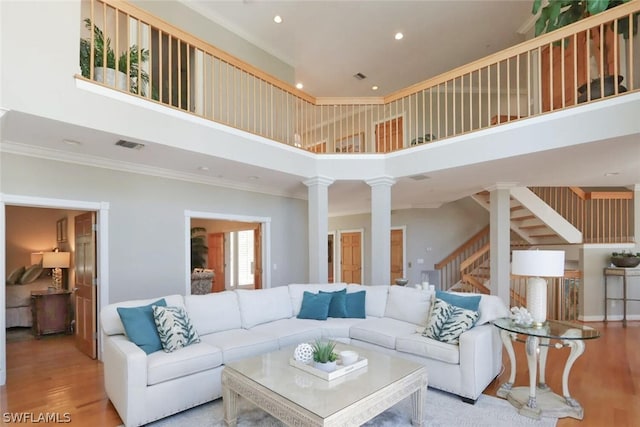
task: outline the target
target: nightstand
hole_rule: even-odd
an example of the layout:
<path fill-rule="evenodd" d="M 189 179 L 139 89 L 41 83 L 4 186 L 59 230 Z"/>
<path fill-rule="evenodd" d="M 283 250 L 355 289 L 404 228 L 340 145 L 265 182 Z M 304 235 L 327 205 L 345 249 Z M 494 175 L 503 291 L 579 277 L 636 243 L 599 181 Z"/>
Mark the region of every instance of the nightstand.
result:
<path fill-rule="evenodd" d="M 71 291 L 63 290 L 40 290 L 42 291 L 31 291 L 31 304 L 33 320 L 33 331 L 36 338 L 40 338 L 42 335 L 60 333 L 70 333 L 71 320 L 70 299 Z"/>

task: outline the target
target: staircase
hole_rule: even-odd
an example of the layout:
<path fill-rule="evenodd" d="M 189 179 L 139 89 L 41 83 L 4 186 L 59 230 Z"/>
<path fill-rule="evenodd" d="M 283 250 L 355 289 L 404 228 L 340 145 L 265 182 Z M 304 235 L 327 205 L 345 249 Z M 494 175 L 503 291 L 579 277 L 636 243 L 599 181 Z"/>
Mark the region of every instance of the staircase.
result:
<path fill-rule="evenodd" d="M 526 187 L 515 187 L 510 189 L 510 212 L 511 230 L 530 245 L 571 244 L 582 243 L 582 233 L 534 193 Z M 488 210 L 490 210 L 490 194 L 485 191 L 471 196 L 475 201 Z"/>

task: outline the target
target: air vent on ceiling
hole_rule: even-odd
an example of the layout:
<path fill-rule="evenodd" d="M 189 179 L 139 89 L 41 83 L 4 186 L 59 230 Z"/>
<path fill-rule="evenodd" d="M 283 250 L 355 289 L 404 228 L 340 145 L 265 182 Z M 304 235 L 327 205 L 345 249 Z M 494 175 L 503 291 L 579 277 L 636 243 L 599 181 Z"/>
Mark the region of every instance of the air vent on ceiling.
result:
<path fill-rule="evenodd" d="M 144 144 L 129 141 L 123 140 L 119 140 L 119 141 L 115 143 L 115 145 L 130 149 L 132 149 L 141 150 L 144 146 Z"/>
<path fill-rule="evenodd" d="M 418 175 L 409 176 L 410 179 L 418 181 L 430 179 L 430 177 L 426 175 L 422 174 L 418 174 Z"/>
<path fill-rule="evenodd" d="M 355 78 L 359 80 L 363 80 L 367 78 L 364 74 L 360 73 L 358 73 L 354 75 Z"/>

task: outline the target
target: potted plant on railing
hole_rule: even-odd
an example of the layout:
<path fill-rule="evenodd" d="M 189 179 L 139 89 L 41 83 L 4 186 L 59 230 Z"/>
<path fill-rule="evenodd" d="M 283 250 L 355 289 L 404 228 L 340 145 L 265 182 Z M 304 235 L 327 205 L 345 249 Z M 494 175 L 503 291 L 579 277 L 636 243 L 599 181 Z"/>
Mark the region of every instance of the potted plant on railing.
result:
<path fill-rule="evenodd" d="M 541 8 L 542 0 L 534 0 L 532 11 L 534 15 L 540 13 L 535 23 L 535 36 L 546 33 L 557 29 L 625 3 L 632 0 L 548 0 L 547 5 Z M 578 103 L 593 99 L 599 99 L 603 90 L 605 96 L 614 94 L 617 86 L 618 93 L 626 92 L 626 88 L 621 84 L 624 77 L 611 75 L 608 66 L 603 66 L 604 76 L 593 78 L 589 84 L 589 91 L 586 83 L 578 88 Z M 628 18 L 618 19 L 618 32 L 626 41 L 630 35 L 630 23 Z M 595 58 L 591 57 L 590 66 L 595 69 L 590 74 L 598 76 L 599 72 Z M 607 44 L 607 37 L 603 46 L 604 59 L 608 58 L 608 52 L 611 48 Z M 637 33 L 638 26 L 633 25 L 633 35 Z M 633 18 L 637 22 L 638 14 Z M 613 30 L 613 23 L 608 29 Z M 601 92 L 601 85 L 604 86 Z M 593 40 L 598 44 L 598 40 Z"/>
<path fill-rule="evenodd" d="M 125 51 L 121 53 L 116 62 L 116 54 L 111 45 L 110 37 L 105 37 L 103 31 L 97 26 L 92 24 L 91 19 L 84 19 L 86 28 L 93 32 L 93 40 L 94 44 L 93 51 L 94 80 L 108 83 L 122 90 L 126 90 L 126 79 L 128 70 L 130 92 L 146 96 L 146 88 L 149 82 L 149 76 L 147 72 L 140 68 L 141 64 L 147 62 L 149 58 L 149 51 L 134 44 Z M 82 77 L 90 78 L 91 38 L 80 40 L 80 64 Z M 103 70 L 106 66 L 106 79 L 103 75 Z"/>
<path fill-rule="evenodd" d="M 611 263 L 616 267 L 629 268 L 633 268 L 640 265 L 640 252 L 635 253 L 629 252 L 622 252 L 620 253 L 616 252 L 612 252 L 610 259 Z"/>

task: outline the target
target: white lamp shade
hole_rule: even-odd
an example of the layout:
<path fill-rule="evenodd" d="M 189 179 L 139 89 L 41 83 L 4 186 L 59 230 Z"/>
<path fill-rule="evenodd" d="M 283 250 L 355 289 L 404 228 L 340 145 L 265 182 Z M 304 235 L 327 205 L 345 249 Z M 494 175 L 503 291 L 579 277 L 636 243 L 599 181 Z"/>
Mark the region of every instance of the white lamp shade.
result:
<path fill-rule="evenodd" d="M 30 264 L 32 265 L 41 263 L 43 259 L 43 252 L 38 252 L 34 253 L 31 253 L 30 258 Z"/>
<path fill-rule="evenodd" d="M 564 276 L 564 261 L 565 255 L 564 251 L 550 250 L 516 250 L 512 252 L 512 262 L 511 266 L 512 274 L 516 275 L 538 277 L 560 277 Z"/>
<path fill-rule="evenodd" d="M 43 255 L 43 268 L 68 268 L 70 264 L 70 252 L 44 252 Z"/>

